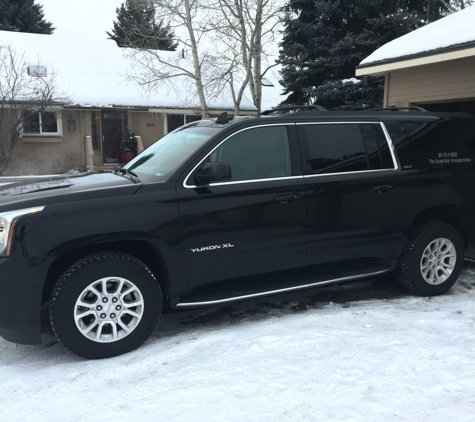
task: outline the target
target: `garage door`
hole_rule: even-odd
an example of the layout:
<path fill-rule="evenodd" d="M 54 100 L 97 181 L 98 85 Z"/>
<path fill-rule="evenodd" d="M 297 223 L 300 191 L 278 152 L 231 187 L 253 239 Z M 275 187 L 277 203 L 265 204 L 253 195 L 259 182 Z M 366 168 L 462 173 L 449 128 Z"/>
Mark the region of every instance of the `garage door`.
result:
<path fill-rule="evenodd" d="M 438 103 L 426 103 L 416 104 L 423 107 L 429 111 L 438 112 L 466 112 L 471 113 L 475 118 L 475 100 L 470 100 L 466 101 L 461 101 Z"/>

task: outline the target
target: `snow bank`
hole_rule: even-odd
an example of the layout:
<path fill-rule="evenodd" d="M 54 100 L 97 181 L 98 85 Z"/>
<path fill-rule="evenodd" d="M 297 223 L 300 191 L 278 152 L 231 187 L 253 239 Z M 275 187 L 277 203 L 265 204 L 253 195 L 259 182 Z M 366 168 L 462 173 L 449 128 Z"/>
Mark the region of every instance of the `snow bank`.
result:
<path fill-rule="evenodd" d="M 398 38 L 384 45 L 362 61 L 360 65 L 368 64 L 385 60 L 408 56 L 420 53 L 427 52 L 475 41 L 475 5 L 473 5 L 416 30 Z"/>

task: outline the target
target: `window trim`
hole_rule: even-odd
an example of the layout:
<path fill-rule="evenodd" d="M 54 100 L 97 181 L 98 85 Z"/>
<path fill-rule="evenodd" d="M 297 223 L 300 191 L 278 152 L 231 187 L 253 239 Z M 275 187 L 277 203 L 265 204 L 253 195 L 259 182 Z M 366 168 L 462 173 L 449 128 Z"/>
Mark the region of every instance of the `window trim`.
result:
<path fill-rule="evenodd" d="M 274 123 L 276 124 L 254 125 L 256 126 L 247 127 L 232 133 L 215 146 L 187 175 L 184 179 L 183 183 L 183 187 L 187 189 L 194 189 L 199 188 L 203 186 L 191 185 L 187 185 L 186 182 L 190 177 L 203 162 L 222 144 L 230 138 L 235 135 L 242 132 L 247 130 L 266 127 L 283 126 L 295 126 L 295 123 Z M 204 186 L 217 186 L 237 184 L 250 183 L 269 181 L 281 180 L 302 179 L 303 181 L 304 175 L 296 175 L 298 176 L 278 177 L 262 179 L 254 179 L 238 181 L 221 182 L 213 183 Z"/>
<path fill-rule="evenodd" d="M 319 122 L 307 122 L 279 123 L 253 126 L 245 128 L 235 132 L 228 136 L 212 149 L 187 175 L 184 179 L 183 183 L 183 187 L 187 189 L 196 189 L 204 186 L 187 185 L 186 182 L 194 171 L 223 143 L 232 136 L 246 130 L 263 127 L 280 126 L 293 126 L 308 125 L 331 124 L 378 124 L 381 126 L 388 144 L 394 166 L 394 168 L 386 169 L 367 170 L 348 172 L 331 173 L 319 174 L 301 175 L 286 177 L 281 177 L 261 179 L 255 179 L 239 181 L 235 181 L 212 183 L 205 186 L 219 186 L 236 184 L 253 183 L 280 180 L 304 179 L 318 177 L 323 177 L 354 174 L 363 174 L 402 170 L 400 164 L 395 153 L 395 149 L 389 134 L 383 122 L 377 121 L 346 121 L 342 122 L 336 121 L 323 121 Z"/>
<path fill-rule="evenodd" d="M 364 124 L 379 124 L 382 128 L 384 134 L 389 147 L 394 167 L 388 169 L 364 170 L 348 172 L 327 173 L 321 174 L 310 174 L 302 176 L 306 179 L 316 177 L 335 176 L 339 175 L 360 174 L 372 173 L 376 172 L 395 171 L 400 170 L 400 164 L 395 153 L 394 146 L 387 130 L 383 122 L 377 121 L 334 121 L 328 122 L 322 121 L 320 122 L 298 122 L 295 124 L 299 126 L 306 125 L 311 125 L 334 124 L 355 124 L 359 125 Z M 307 141 L 305 138 L 305 142 Z"/>
<path fill-rule="evenodd" d="M 34 137 L 39 138 L 58 137 L 62 137 L 62 120 L 61 111 L 56 109 L 47 109 L 35 112 L 39 114 L 40 128 L 40 133 L 35 133 L 25 132 L 24 125 L 22 125 L 21 132 L 21 137 Z M 41 132 L 41 112 L 54 112 L 56 115 L 57 128 L 57 132 Z"/>

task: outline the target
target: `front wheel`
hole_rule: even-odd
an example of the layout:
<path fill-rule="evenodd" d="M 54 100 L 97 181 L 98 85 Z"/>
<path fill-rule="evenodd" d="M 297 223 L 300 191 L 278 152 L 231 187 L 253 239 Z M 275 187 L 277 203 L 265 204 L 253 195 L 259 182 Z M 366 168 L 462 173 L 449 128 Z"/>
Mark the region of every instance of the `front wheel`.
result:
<path fill-rule="evenodd" d="M 438 221 L 428 221 L 415 228 L 410 235 L 407 243 L 399 259 L 396 274 L 401 285 L 413 293 L 425 296 L 439 295 L 447 292 L 455 283 L 461 273 L 464 257 L 464 244 L 461 235 L 453 226 Z"/>
<path fill-rule="evenodd" d="M 81 259 L 70 267 L 57 282 L 50 303 L 50 319 L 53 330 L 58 339 L 73 353 L 86 358 L 104 358 L 119 355 L 135 349 L 147 339 L 155 327 L 162 309 L 162 297 L 159 285 L 152 273 L 142 262 L 131 256 L 123 254 L 103 252 Z"/>

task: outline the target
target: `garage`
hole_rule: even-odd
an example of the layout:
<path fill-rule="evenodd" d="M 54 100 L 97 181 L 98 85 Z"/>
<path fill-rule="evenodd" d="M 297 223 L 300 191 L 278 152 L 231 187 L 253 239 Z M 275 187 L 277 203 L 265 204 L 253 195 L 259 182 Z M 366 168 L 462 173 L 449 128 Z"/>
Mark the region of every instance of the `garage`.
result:
<path fill-rule="evenodd" d="M 471 113 L 475 118 L 475 99 L 473 100 L 459 101 L 445 102 L 423 103 L 416 104 L 418 105 L 428 110 L 428 111 L 439 112 L 445 111 L 448 112 L 466 112 Z"/>
<path fill-rule="evenodd" d="M 416 30 L 386 44 L 364 59 L 356 69 L 356 76 L 385 76 L 385 85 L 383 105 L 400 107 L 421 106 L 430 111 L 469 112 L 475 116 L 475 25 L 475 6 L 471 6 Z"/>

